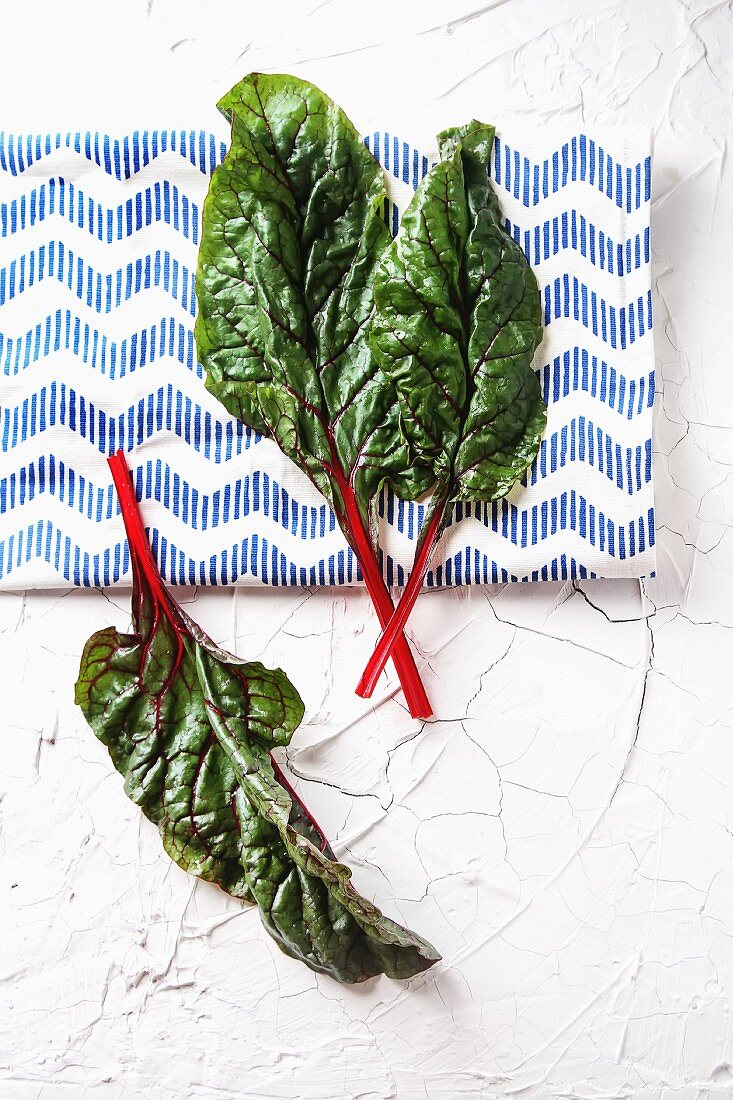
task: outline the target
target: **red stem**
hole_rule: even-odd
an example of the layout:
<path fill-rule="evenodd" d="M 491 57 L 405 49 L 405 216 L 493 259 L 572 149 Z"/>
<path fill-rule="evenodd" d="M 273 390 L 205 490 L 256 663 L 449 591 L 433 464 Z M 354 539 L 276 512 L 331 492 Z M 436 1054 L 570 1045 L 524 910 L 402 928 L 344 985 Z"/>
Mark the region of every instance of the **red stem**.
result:
<path fill-rule="evenodd" d="M 329 442 L 332 462 L 323 464 L 329 475 L 336 482 L 342 497 L 346 514 L 346 531 L 342 519 L 338 519 L 357 557 L 367 589 L 383 629 L 393 615 L 394 605 L 385 584 L 372 543 L 364 526 L 352 484 L 347 479 L 342 469 L 334 436 L 333 426 L 325 423 L 319 411 L 300 396 L 292 393 L 320 423 Z M 392 656 L 411 716 L 417 718 L 429 718 L 433 713 L 411 651 L 404 636 L 400 635 L 393 645 Z"/>
<path fill-rule="evenodd" d="M 399 637 L 403 637 L 402 632 L 421 589 L 431 556 L 437 542 L 447 502 L 443 499 L 437 502 L 420 545 L 409 579 L 396 609 L 385 627 L 381 636 L 356 688 L 356 694 L 364 698 L 370 697 Z"/>
<path fill-rule="evenodd" d="M 374 553 L 373 546 L 364 527 L 353 489 L 334 468 L 334 473 L 339 485 L 349 525 L 354 541 L 354 549 L 361 568 L 365 583 L 383 629 L 394 617 L 395 609 Z M 391 654 L 412 717 L 424 719 L 431 717 L 433 712 L 413 656 L 401 628 L 395 632 L 395 636 L 383 663 L 382 668 Z"/>
<path fill-rule="evenodd" d="M 138 504 L 135 489 L 127 463 L 125 452 L 121 449 L 107 459 L 111 471 L 119 501 L 123 520 L 130 550 L 133 567 L 141 568 L 156 598 L 170 619 L 174 621 L 167 592 L 151 549 Z"/>

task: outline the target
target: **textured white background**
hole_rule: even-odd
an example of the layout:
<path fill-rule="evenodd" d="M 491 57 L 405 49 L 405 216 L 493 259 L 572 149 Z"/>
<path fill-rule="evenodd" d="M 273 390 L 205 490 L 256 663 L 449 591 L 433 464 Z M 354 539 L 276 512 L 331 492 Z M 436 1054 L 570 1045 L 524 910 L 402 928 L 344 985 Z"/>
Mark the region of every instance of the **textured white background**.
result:
<path fill-rule="evenodd" d="M 125 593 L 41 593 L 0 596 L 2 851 L 0 870 L 0 1097 L 4 1100 L 290 1100 L 459 1100 L 463 1098 L 698 1100 L 733 1096 L 733 553 L 731 332 L 733 15 L 731 4 L 686 0 L 473 0 L 236 2 L 181 0 L 26 2 L 4 6 L 0 62 L 0 125 L 41 129 L 135 124 L 210 125 L 202 108 L 252 67 L 292 71 L 317 81 L 350 111 L 354 87 L 373 87 L 373 116 L 354 117 L 363 130 L 386 117 L 419 141 L 447 123 L 478 114 L 502 124 L 648 124 L 655 129 L 653 240 L 658 397 L 655 415 L 659 574 L 641 586 L 627 581 L 424 594 L 412 622 L 439 719 L 420 729 L 385 682 L 371 710 L 350 693 L 376 631 L 364 594 L 297 591 L 188 592 L 193 612 L 215 639 L 242 654 L 284 664 L 307 700 L 307 718 L 289 758 L 300 789 L 354 871 L 358 887 L 440 946 L 446 961 L 410 984 L 378 980 L 358 989 L 342 988 L 282 956 L 260 928 L 258 915 L 173 867 L 71 702 L 78 653 L 92 629 L 129 620 Z"/>

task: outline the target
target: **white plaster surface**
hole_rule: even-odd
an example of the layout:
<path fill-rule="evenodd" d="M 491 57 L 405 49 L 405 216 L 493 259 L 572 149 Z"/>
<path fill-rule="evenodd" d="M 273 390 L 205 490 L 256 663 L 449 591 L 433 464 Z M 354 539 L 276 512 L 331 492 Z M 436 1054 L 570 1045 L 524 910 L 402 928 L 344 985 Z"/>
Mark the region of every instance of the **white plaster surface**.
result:
<path fill-rule="evenodd" d="M 388 680 L 369 708 L 350 691 L 377 630 L 361 591 L 189 591 L 184 598 L 212 637 L 236 652 L 286 666 L 307 702 L 307 718 L 287 758 L 298 787 L 366 894 L 439 946 L 444 963 L 407 984 L 380 979 L 356 989 L 337 986 L 282 955 L 261 928 L 257 914 L 173 866 L 71 702 L 82 641 L 98 626 L 129 622 L 125 592 L 0 595 L 0 932 L 0 1097 L 4 1100 L 446 1100 L 512 1098 L 539 1100 L 697 1100 L 733 1097 L 733 473 L 731 342 L 733 12 L 731 4 L 698 0 L 429 0 L 404 2 L 127 0 L 115 3 L 5 4 L 0 55 L 0 115 L 18 127 L 108 126 L 110 115 L 136 125 L 155 115 L 169 125 L 207 123 L 201 109 L 251 67 L 290 71 L 315 79 L 349 110 L 352 88 L 372 83 L 374 116 L 434 129 L 482 111 L 501 122 L 652 125 L 655 132 L 653 243 L 658 394 L 655 423 L 658 571 L 656 579 L 425 593 L 411 622 L 438 717 L 423 728 L 410 720 Z"/>

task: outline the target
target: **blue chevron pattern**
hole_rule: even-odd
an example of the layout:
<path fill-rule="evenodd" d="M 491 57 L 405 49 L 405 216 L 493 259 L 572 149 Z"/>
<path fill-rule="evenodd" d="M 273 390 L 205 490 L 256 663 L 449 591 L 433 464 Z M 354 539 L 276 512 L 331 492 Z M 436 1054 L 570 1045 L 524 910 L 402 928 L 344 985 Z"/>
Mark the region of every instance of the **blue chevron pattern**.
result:
<path fill-rule="evenodd" d="M 57 310 L 20 337 L 12 337 L 0 332 L 0 368 L 6 376 L 18 374 L 40 360 L 60 351 L 70 353 L 111 379 L 120 378 L 163 357 L 173 358 L 203 379 L 203 371 L 196 359 L 193 329 L 172 317 L 165 317 L 119 341 L 112 339 L 102 330 L 92 326 L 67 310 Z"/>
<path fill-rule="evenodd" d="M 192 272 L 166 251 L 158 250 L 134 261 L 110 274 L 102 275 L 62 242 L 52 241 L 26 253 L 5 267 L 0 267 L 0 303 L 8 302 L 45 279 L 56 279 L 90 308 L 101 314 L 109 313 L 135 295 L 152 288 L 161 288 L 191 316 L 195 315 L 195 304 Z"/>
<path fill-rule="evenodd" d="M 266 584 L 311 586 L 352 584 L 362 579 L 351 550 L 344 549 L 319 559 L 315 565 L 299 565 L 265 537 L 257 533 L 221 547 L 217 542 L 207 559 L 195 558 L 155 528 L 149 530 L 150 541 L 165 580 L 173 584 L 216 585 L 235 583 L 249 574 Z M 653 513 L 624 525 L 618 524 L 573 491 L 545 502 L 541 511 L 533 508 L 531 516 L 517 523 L 517 510 L 503 503 L 491 507 L 499 510 L 503 535 L 515 546 L 530 534 L 536 546 L 541 535 L 571 532 L 622 561 L 654 544 Z M 130 572 L 129 552 L 126 543 L 116 542 L 99 553 L 91 554 L 51 521 L 42 519 L 10 533 L 0 546 L 0 572 L 6 576 L 38 556 L 56 571 L 60 580 L 84 587 L 114 584 Z M 557 555 L 523 575 L 510 570 L 470 543 L 427 573 L 426 587 L 597 577 L 598 573 L 567 553 Z M 408 571 L 386 554 L 384 563 L 387 582 L 391 585 L 404 585 Z M 470 515 L 459 507 L 452 525 Z"/>
<path fill-rule="evenodd" d="M 119 447 L 126 449 L 163 576 L 173 583 L 303 585 L 358 583 L 359 571 L 322 497 L 284 462 L 272 445 L 234 420 L 205 391 L 193 339 L 195 253 L 207 180 L 227 149 L 212 133 L 162 129 L 117 137 L 95 132 L 40 135 L 0 135 L 0 358 L 0 585 L 115 584 L 129 579 L 129 558 L 104 457 Z M 523 485 L 502 502 L 457 505 L 426 583 L 429 587 L 646 573 L 654 568 L 651 412 L 654 399 L 649 216 L 652 165 L 644 142 L 610 153 L 608 143 L 580 133 L 547 147 L 520 150 L 497 138 L 491 167 L 508 228 L 537 270 L 547 331 L 536 365 L 549 414 L 547 434 Z M 383 216 L 395 233 L 404 204 L 433 159 L 386 132 L 364 138 L 394 184 Z M 390 584 L 404 583 L 426 506 L 381 496 L 385 576 Z"/>
<path fill-rule="evenodd" d="M 193 530 L 205 531 L 237 522 L 255 512 L 294 535 L 306 540 L 314 529 L 321 537 L 336 530 L 335 517 L 325 505 L 303 505 L 267 471 L 259 469 L 225 483 L 210 493 L 179 474 L 166 462 L 158 458 L 134 470 L 134 479 L 140 500 L 155 500 Z M 112 519 L 119 513 L 112 485 L 98 485 L 52 454 L 43 455 L 0 478 L 0 517 L 45 494 L 56 499 L 93 522 Z M 626 448 L 624 455 L 611 438 L 580 418 L 553 435 L 537 467 L 541 470 L 553 457 L 559 470 L 569 461 L 587 461 L 630 495 L 648 485 L 651 477 L 651 453 L 648 447 Z M 382 499 L 381 513 L 396 530 L 413 538 L 424 514 L 424 505 L 414 510 L 399 499 Z M 498 526 L 498 504 L 456 505 L 456 516 L 477 516 L 485 526 Z M 527 525 L 530 510 L 515 511 L 520 525 Z M 545 475 L 532 471 L 530 483 Z"/>
<path fill-rule="evenodd" d="M 650 262 L 650 230 L 648 226 L 640 233 L 623 241 L 616 241 L 584 216 L 573 209 L 526 230 L 507 220 L 506 227 L 515 240 L 521 245 L 529 261 L 536 266 L 563 250 L 572 249 L 588 260 L 595 266 L 612 274 L 623 276 Z"/>
<path fill-rule="evenodd" d="M 544 313 L 544 324 L 548 325 L 560 318 L 573 318 L 614 349 L 619 348 L 624 349 L 651 328 L 651 289 L 634 301 L 617 306 L 607 302 L 606 298 L 590 289 L 576 277 L 566 273 L 543 287 Z"/>
<path fill-rule="evenodd" d="M 158 223 L 167 224 L 197 246 L 199 237 L 199 208 L 177 187 L 166 180 L 156 182 L 115 207 L 105 207 L 82 190 L 62 177 L 52 177 L 48 182 L 11 201 L 0 204 L 0 237 L 8 237 L 39 224 L 56 216 L 72 225 L 85 230 L 93 237 L 110 244 Z"/>
<path fill-rule="evenodd" d="M 655 389 L 653 370 L 639 377 L 630 379 L 589 352 L 576 346 L 571 350 L 566 351 L 541 368 L 540 377 L 544 400 L 548 405 L 577 392 L 590 395 L 604 405 L 629 419 L 643 414 L 652 408 Z"/>
<path fill-rule="evenodd" d="M 627 212 L 638 209 L 651 200 L 651 155 L 633 165 L 625 165 L 615 158 L 598 142 L 581 133 L 574 136 L 542 161 L 532 161 L 500 138 L 496 138 L 493 160 L 493 178 L 496 183 L 522 202 L 525 207 L 536 206 L 543 200 L 572 184 L 581 183 L 593 188 Z"/>
<path fill-rule="evenodd" d="M 230 460 L 232 456 L 260 442 L 260 437 L 250 429 L 231 418 L 220 420 L 201 408 L 192 398 L 169 385 L 149 394 L 116 415 L 111 415 L 63 383 L 54 382 L 25 398 L 20 405 L 0 409 L 0 448 L 7 453 L 28 440 L 62 426 L 88 442 L 106 456 L 121 447 L 127 451 L 163 431 L 177 436 L 206 458 L 218 463 Z"/>
<path fill-rule="evenodd" d="M 30 167 L 58 151 L 72 152 L 101 168 L 106 174 L 120 181 L 128 180 L 166 153 L 175 154 L 185 159 L 201 173 L 208 176 L 223 159 L 226 152 L 226 144 L 217 140 L 214 135 L 202 131 L 166 130 L 133 132 L 121 138 L 115 138 L 99 132 L 73 132 L 39 135 L 0 133 L 0 169 L 14 176 L 20 176 Z"/>
<path fill-rule="evenodd" d="M 224 485 L 210 494 L 185 479 L 166 462 L 159 459 L 135 470 L 134 480 L 140 500 L 158 500 L 182 522 L 193 530 L 209 530 L 235 521 L 259 511 L 293 535 L 305 538 L 314 527 L 325 533 L 336 530 L 335 517 L 325 505 L 303 506 L 266 471 L 258 470 Z M 52 455 L 43 456 L 0 479 L 0 513 L 19 507 L 44 493 L 54 496 L 73 510 L 95 521 L 115 518 L 119 511 L 112 485 L 98 486 Z"/>
<path fill-rule="evenodd" d="M 599 192 L 628 213 L 651 200 L 651 154 L 631 165 L 617 160 L 598 142 L 583 134 L 575 135 L 541 160 L 532 160 L 497 136 L 492 154 L 492 176 L 494 183 L 530 208 L 572 184 L 582 183 Z M 364 140 L 386 171 L 416 189 L 432 161 L 393 135 L 376 132 Z"/>

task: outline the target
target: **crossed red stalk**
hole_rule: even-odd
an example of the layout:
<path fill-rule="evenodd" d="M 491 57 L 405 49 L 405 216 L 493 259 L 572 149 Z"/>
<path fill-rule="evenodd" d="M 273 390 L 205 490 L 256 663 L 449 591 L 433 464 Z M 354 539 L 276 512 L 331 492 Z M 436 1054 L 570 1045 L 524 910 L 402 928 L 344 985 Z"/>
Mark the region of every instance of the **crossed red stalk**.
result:
<path fill-rule="evenodd" d="M 339 487 L 353 540 L 353 546 L 366 586 L 380 622 L 383 632 L 390 631 L 391 642 L 376 679 L 391 655 L 411 714 L 414 718 L 429 718 L 433 713 L 409 646 L 399 624 L 392 632 L 391 625 L 397 614 L 385 583 L 370 540 L 364 528 L 353 489 L 336 467 L 333 471 Z"/>
<path fill-rule="evenodd" d="M 338 515 L 339 524 L 357 558 L 365 584 L 383 630 L 392 619 L 394 606 L 384 581 L 372 542 L 364 524 L 351 478 L 347 477 L 343 469 L 336 444 L 333 424 L 327 422 L 318 409 L 299 394 L 285 385 L 285 389 L 320 423 L 328 442 L 330 452 L 329 461 L 321 460 L 322 467 L 337 486 L 343 504 L 344 516 Z M 432 716 L 432 709 L 404 634 L 399 629 L 390 643 L 390 653 L 412 717 L 426 719 Z M 337 500 L 334 505 L 340 514 L 340 509 Z"/>
<path fill-rule="evenodd" d="M 402 632 L 420 591 L 434 549 L 438 540 L 447 502 L 441 498 L 432 505 L 430 518 L 421 540 L 411 573 L 400 600 L 391 618 L 384 628 L 373 653 L 367 664 L 356 689 L 356 694 L 366 699 L 370 697 L 399 637 L 404 637 Z"/>

